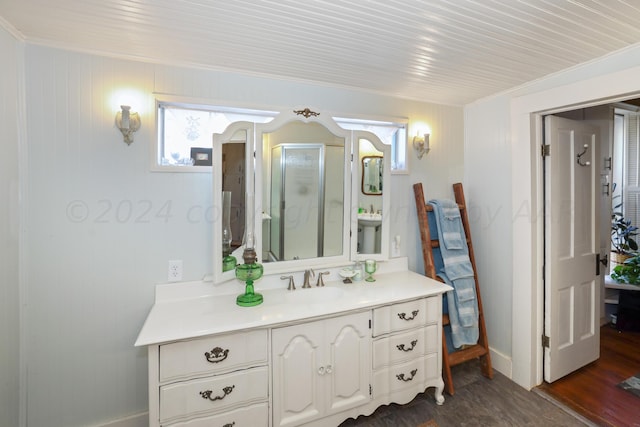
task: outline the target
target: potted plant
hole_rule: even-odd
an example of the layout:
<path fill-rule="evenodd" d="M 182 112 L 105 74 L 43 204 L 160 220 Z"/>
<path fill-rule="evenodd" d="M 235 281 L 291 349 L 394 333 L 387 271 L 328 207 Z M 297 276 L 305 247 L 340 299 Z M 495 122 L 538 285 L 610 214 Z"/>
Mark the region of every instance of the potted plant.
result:
<path fill-rule="evenodd" d="M 612 279 L 618 282 L 632 284 L 636 285 L 640 285 L 640 255 L 637 254 L 627 259 L 620 265 L 615 266 L 611 274 Z"/>
<path fill-rule="evenodd" d="M 630 220 L 625 219 L 621 211 L 616 211 L 612 214 L 611 237 L 612 248 L 611 255 L 611 260 L 612 266 L 621 264 L 628 258 L 635 254 L 638 249 L 638 244 L 635 239 L 638 233 L 638 227 L 632 225 Z M 619 204 L 616 208 L 620 206 Z"/>

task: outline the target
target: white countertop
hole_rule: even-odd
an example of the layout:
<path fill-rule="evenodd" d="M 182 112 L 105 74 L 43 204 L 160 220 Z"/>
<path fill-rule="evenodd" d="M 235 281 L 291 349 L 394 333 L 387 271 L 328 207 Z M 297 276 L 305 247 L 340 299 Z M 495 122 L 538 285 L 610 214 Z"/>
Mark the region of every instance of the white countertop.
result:
<path fill-rule="evenodd" d="M 348 284 L 343 284 L 333 272 L 325 281 L 325 288 L 335 288 L 325 290 L 321 288 L 303 289 L 299 283 L 295 291 L 287 291 L 286 282 L 277 280 L 278 287 L 268 286 L 269 280 L 265 280 L 265 287 L 261 290 L 260 281 L 255 281 L 255 291 L 263 295 L 264 303 L 253 307 L 241 307 L 236 304 L 236 296 L 244 292 L 244 286 L 238 281 L 217 292 L 212 291 L 215 285 L 200 284 L 191 288 L 206 289 L 201 295 L 185 286 L 186 292 L 175 298 L 157 298 L 136 341 L 136 347 L 246 329 L 270 327 L 280 324 L 356 310 L 361 310 L 422 297 L 440 294 L 452 289 L 447 285 L 408 270 L 375 273 L 376 282 L 361 281 Z M 171 288 L 172 295 L 177 296 L 180 288 Z"/>

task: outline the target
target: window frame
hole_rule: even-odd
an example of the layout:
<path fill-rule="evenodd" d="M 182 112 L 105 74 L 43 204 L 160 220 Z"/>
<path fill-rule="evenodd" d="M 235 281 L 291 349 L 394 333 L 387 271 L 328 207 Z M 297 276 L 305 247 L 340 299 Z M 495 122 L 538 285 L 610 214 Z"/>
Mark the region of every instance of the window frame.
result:
<path fill-rule="evenodd" d="M 164 154 L 164 136 L 164 113 L 167 106 L 185 110 L 193 110 L 209 112 L 214 112 L 244 114 L 248 116 L 262 116 L 271 118 L 271 120 L 277 116 L 279 112 L 272 109 L 251 108 L 245 107 L 238 107 L 226 105 L 215 105 L 211 103 L 189 99 L 190 100 L 159 97 L 155 99 L 155 133 L 153 139 L 154 143 L 150 144 L 151 148 L 150 171 L 155 172 L 207 173 L 211 173 L 213 166 L 191 165 L 174 165 L 160 164 Z M 213 139 L 211 134 L 210 143 L 210 147 L 213 148 Z"/>

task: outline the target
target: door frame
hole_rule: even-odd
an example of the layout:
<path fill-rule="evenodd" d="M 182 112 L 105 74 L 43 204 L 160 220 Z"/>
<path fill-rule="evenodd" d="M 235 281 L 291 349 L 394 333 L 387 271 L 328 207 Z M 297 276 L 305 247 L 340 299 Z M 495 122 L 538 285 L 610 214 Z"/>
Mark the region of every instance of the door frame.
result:
<path fill-rule="evenodd" d="M 544 217 L 541 210 L 543 205 L 542 182 L 544 178 L 540 148 L 543 142 L 542 123 L 544 115 L 617 102 L 634 97 L 640 97 L 640 85 L 637 80 L 640 67 L 633 67 L 628 69 L 551 88 L 546 88 L 536 92 L 529 87 L 530 93 L 512 97 L 509 107 L 511 130 L 511 171 L 520 171 L 518 176 L 512 175 L 511 203 L 512 215 L 512 243 L 514 248 L 512 262 L 512 380 L 529 390 L 543 382 L 543 354 L 541 342 L 544 315 L 543 282 Z"/>

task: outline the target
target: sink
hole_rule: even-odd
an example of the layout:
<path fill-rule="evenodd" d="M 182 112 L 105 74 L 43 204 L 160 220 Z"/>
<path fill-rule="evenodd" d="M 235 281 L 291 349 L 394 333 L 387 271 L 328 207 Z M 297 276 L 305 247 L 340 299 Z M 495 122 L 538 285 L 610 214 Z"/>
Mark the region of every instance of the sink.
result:
<path fill-rule="evenodd" d="M 342 289 L 335 287 L 312 287 L 314 288 L 303 289 L 299 288 L 296 290 L 287 292 L 285 299 L 287 302 L 294 303 L 321 303 L 336 300 L 342 297 L 344 293 Z"/>
<path fill-rule="evenodd" d="M 377 226 L 381 224 L 382 218 L 382 214 L 374 213 L 359 213 L 358 216 L 358 222 L 362 224 L 364 226 Z"/>
<path fill-rule="evenodd" d="M 375 239 L 376 227 L 380 225 L 382 220 L 382 214 L 376 213 L 358 213 L 358 222 L 363 228 L 363 242 L 362 253 L 375 253 Z"/>

